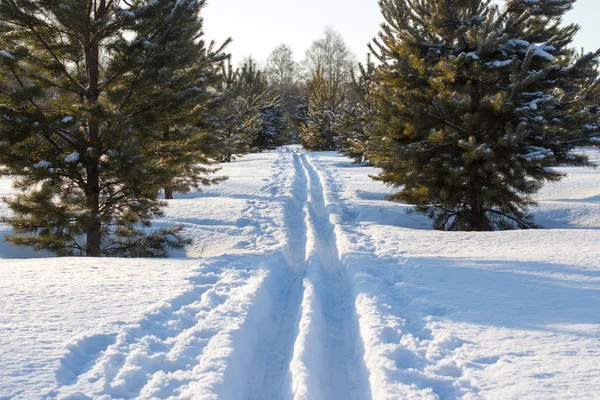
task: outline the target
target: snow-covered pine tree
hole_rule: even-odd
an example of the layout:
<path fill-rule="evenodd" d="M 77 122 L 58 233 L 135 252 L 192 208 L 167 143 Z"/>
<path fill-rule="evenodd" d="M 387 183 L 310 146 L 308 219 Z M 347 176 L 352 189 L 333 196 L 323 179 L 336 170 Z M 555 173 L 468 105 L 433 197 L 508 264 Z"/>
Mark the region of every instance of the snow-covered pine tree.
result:
<path fill-rule="evenodd" d="M 281 98 L 272 92 L 271 98 L 268 104 L 265 104 L 260 111 L 259 120 L 260 118 L 260 125 L 253 142 L 252 147 L 255 151 L 273 150 L 280 146 L 284 145 L 289 136 L 289 121 L 288 116 L 281 102 Z"/>
<path fill-rule="evenodd" d="M 14 244 L 49 250 L 61 255 L 112 256 L 164 256 L 169 247 L 179 248 L 187 242 L 180 235 L 181 227 L 150 231 L 151 218 L 162 215 L 163 203 L 157 200 L 157 194 L 164 186 L 186 191 L 190 186 L 213 182 L 208 176 L 212 171 L 199 147 L 200 140 L 192 126 L 200 124 L 201 109 L 211 96 L 206 90 L 214 67 L 224 57 L 208 50 L 202 40 L 202 21 L 199 15 L 205 0 L 163 0 L 122 2 L 111 0 L 64 0 L 56 1 L 0 0 L 0 162 L 2 174 L 12 176 L 20 193 L 8 202 L 14 216 L 6 219 L 16 232 L 8 238 Z"/>
<path fill-rule="evenodd" d="M 369 124 L 371 123 L 373 110 L 369 97 L 370 83 L 373 77 L 374 68 L 374 64 L 369 60 L 366 65 L 359 64 L 359 75 L 352 74 L 352 90 L 350 98 L 342 107 L 341 111 L 334 122 L 334 128 L 339 133 L 338 150 L 348 157 L 354 160 L 355 163 L 366 164 L 370 164 L 367 154 L 367 149 L 370 129 Z"/>
<path fill-rule="evenodd" d="M 239 68 L 234 70 L 230 62 L 223 66 L 221 74 L 221 81 L 218 87 L 221 105 L 213 117 L 213 129 L 216 141 L 216 153 L 222 162 L 230 162 L 237 156 L 245 154 L 251 151 L 252 145 L 262 127 L 261 112 L 264 107 L 275 106 L 278 102 L 278 98 L 273 91 L 269 90 L 267 82 L 253 60 L 249 59 Z"/>
<path fill-rule="evenodd" d="M 482 230 L 536 227 L 525 211 L 534 203 L 531 196 L 546 182 L 559 180 L 563 175 L 550 167 L 558 165 L 590 165 L 586 157 L 573 152 L 574 146 L 589 144 L 596 133 L 586 128 L 598 118 L 586 109 L 586 93 L 579 88 L 596 86 L 598 52 L 578 57 L 569 47 L 577 26 L 561 26 L 561 16 L 573 5 L 573 0 L 516 0 L 507 3 L 507 9 L 501 9 L 484 0 L 380 0 L 379 4 L 386 21 L 372 49 L 380 61 L 370 95 L 376 110 L 369 148 L 370 157 L 384 171 L 376 178 L 403 190 L 390 197 L 416 205 L 416 210 L 433 218 L 435 229 L 454 230 Z"/>
<path fill-rule="evenodd" d="M 170 91 L 172 97 L 179 97 L 183 94 L 193 100 L 185 107 L 165 109 L 165 114 L 157 122 L 157 126 L 163 133 L 163 140 L 157 141 L 157 146 L 153 151 L 160 161 L 161 168 L 169 171 L 164 172 L 166 178 L 170 176 L 169 184 L 164 189 L 165 199 L 173 199 L 173 192 L 186 193 L 192 189 L 199 189 L 200 185 L 207 186 L 225 180 L 225 176 L 215 177 L 211 175 L 221 168 L 214 167 L 215 161 L 209 157 L 214 148 L 211 127 L 212 116 L 221 104 L 220 99 L 215 92 L 214 88 L 220 80 L 219 72 L 227 56 L 224 52 L 229 40 L 216 49 L 213 41 L 210 43 L 204 55 L 200 59 L 194 60 L 196 70 L 195 74 L 183 74 L 178 78 L 179 82 L 168 87 L 158 87 L 154 90 Z"/>
<path fill-rule="evenodd" d="M 335 149 L 340 135 L 335 130 L 335 121 L 344 101 L 345 90 L 341 81 L 334 76 L 333 79 L 328 79 L 319 67 L 313 75 L 307 84 L 307 109 L 300 132 L 300 138 L 304 147 L 309 150 L 314 151 L 326 151 Z"/>
<path fill-rule="evenodd" d="M 553 67 L 557 70 L 564 66 L 560 73 L 550 71 L 549 75 L 535 84 L 542 88 L 547 88 L 548 84 L 556 84 L 556 90 L 564 101 L 558 103 L 550 102 L 548 109 L 551 110 L 558 106 L 562 110 L 552 120 L 556 123 L 561 117 L 563 123 L 545 128 L 559 129 L 563 139 L 569 134 L 571 138 L 569 144 L 580 146 L 587 146 L 600 143 L 600 127 L 598 123 L 599 111 L 600 87 L 598 80 L 598 52 L 584 52 L 568 47 L 580 27 L 575 24 L 561 26 L 562 16 L 572 8 L 576 0 L 537 0 L 533 2 L 524 0 L 507 0 L 506 11 L 509 17 L 505 28 L 505 32 L 517 32 L 521 41 L 515 40 L 512 44 L 523 57 L 529 48 L 527 44 L 543 43 L 549 46 L 551 57 L 562 57 L 562 63 Z M 536 105 L 545 98 L 544 92 L 538 91 L 536 96 L 529 94 L 523 103 L 531 110 L 536 111 Z M 566 106 L 570 106 L 568 113 L 564 112 Z M 571 159 L 573 153 L 566 156 Z M 542 54 L 537 50 L 536 55 Z"/>

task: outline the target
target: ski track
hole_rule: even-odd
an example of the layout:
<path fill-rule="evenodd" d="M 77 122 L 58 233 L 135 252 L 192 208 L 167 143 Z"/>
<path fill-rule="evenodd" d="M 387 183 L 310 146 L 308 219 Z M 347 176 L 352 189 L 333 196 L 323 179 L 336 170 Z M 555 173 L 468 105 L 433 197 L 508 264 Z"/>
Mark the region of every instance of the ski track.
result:
<path fill-rule="evenodd" d="M 287 177 L 291 157 L 296 158 L 289 152 L 280 151 L 276 166 L 276 173 L 279 177 L 279 182 L 273 185 L 273 194 L 279 194 L 286 189 L 284 185 L 290 180 L 292 181 L 290 195 L 283 197 L 286 240 L 284 248 L 285 263 L 281 267 L 283 276 L 280 290 L 273 295 L 274 313 L 270 325 L 272 329 L 264 335 L 262 345 L 257 349 L 252 368 L 254 374 L 249 383 L 248 396 L 250 400 L 290 398 L 291 394 L 290 387 L 291 377 L 287 367 L 291 361 L 294 339 L 298 334 L 298 319 L 303 291 L 302 281 L 304 276 L 303 265 L 306 251 L 307 237 L 304 209 L 308 195 L 305 176 L 293 173 Z"/>
<path fill-rule="evenodd" d="M 286 255 L 286 279 L 281 291 L 274 299 L 280 306 L 275 309 L 275 330 L 267 336 L 266 347 L 259 350 L 254 364 L 257 370 L 266 369 L 250 382 L 249 399 L 366 399 L 367 379 L 361 366 L 363 352 L 357 345 L 357 326 L 351 324 L 355 321 L 349 281 L 340 262 L 334 228 L 325 204 L 324 189 L 318 174 L 303 152 L 281 153 L 280 157 L 293 166 L 290 195 L 285 202 L 285 224 L 287 236 Z"/>
<path fill-rule="evenodd" d="M 353 323 L 356 319 L 350 284 L 346 270 L 342 265 L 340 258 L 336 233 L 329 207 L 325 200 L 325 190 L 321 177 L 304 153 L 300 157 L 303 168 L 309 177 L 310 196 L 309 211 L 314 230 L 315 248 L 317 259 L 321 267 L 318 271 L 322 285 L 326 337 L 324 346 L 327 377 L 326 381 L 328 390 L 323 390 L 328 395 L 324 398 L 354 399 L 365 398 L 367 383 L 361 367 L 361 343 L 357 340 L 358 328 Z"/>

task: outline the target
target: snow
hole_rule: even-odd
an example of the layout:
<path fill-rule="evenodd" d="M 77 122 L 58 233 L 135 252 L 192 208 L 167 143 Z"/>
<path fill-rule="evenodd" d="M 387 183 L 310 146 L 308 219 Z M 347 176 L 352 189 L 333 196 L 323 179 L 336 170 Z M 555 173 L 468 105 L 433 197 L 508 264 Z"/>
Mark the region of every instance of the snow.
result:
<path fill-rule="evenodd" d="M 74 152 L 65 157 L 65 162 L 70 163 L 71 163 L 79 161 L 80 155 L 78 152 Z"/>
<path fill-rule="evenodd" d="M 519 39 L 511 39 L 507 41 L 507 45 L 510 46 L 516 46 L 527 47 L 531 44 L 528 41 Z"/>
<path fill-rule="evenodd" d="M 510 47 L 521 47 L 523 50 L 532 51 L 534 56 L 546 59 L 548 61 L 554 61 L 554 56 L 549 52 L 556 51 L 556 47 L 547 44 L 535 45 L 528 42 L 528 41 L 516 39 L 511 39 L 507 41 L 506 45 Z"/>
<path fill-rule="evenodd" d="M 474 52 L 470 52 L 465 55 L 473 60 L 479 60 L 479 56 Z"/>
<path fill-rule="evenodd" d="M 340 157 L 333 155 L 319 158 L 330 177 L 332 195 L 341 199 L 340 221 L 354 220 L 356 225 L 339 224 L 347 239 L 345 245 L 349 250 L 346 265 L 354 271 L 354 283 L 361 335 L 365 343 L 365 358 L 374 398 L 425 398 L 430 390 L 432 398 L 543 398 L 554 397 L 595 398 L 600 381 L 595 359 L 599 355 L 600 333 L 600 260 L 598 256 L 600 179 L 597 171 L 580 168 L 562 168 L 571 175 L 562 182 L 546 186 L 539 196 L 541 202 L 536 212 L 539 222 L 552 229 L 544 230 L 483 233 L 429 231 L 429 221 L 417 215 L 406 215 L 402 209 L 406 206 L 381 202 L 388 190 L 373 182 L 350 166 L 331 168 L 340 165 Z M 575 218 L 567 213 L 580 214 Z"/>
<path fill-rule="evenodd" d="M 549 102 L 555 99 L 553 95 L 540 95 L 540 96 L 536 98 L 529 102 L 528 107 L 532 110 L 537 110 L 538 108 L 538 103 Z"/>
<path fill-rule="evenodd" d="M 549 149 L 544 148 L 536 146 L 528 146 L 529 153 L 520 155 L 519 156 L 524 159 L 530 161 L 537 161 L 554 156 L 554 153 Z"/>
<path fill-rule="evenodd" d="M 1 56 L 8 58 L 12 60 L 14 60 L 15 59 L 13 55 L 10 53 L 4 50 L 1 50 L 0 53 Z"/>
<path fill-rule="evenodd" d="M 533 51 L 535 56 L 542 58 L 543 58 L 549 61 L 553 61 L 555 57 L 546 51 L 552 49 L 547 47 L 544 48 L 536 46 L 532 46 L 531 48 Z"/>
<path fill-rule="evenodd" d="M 314 399 L 595 398 L 600 388 L 600 247 L 600 171 L 582 168 L 559 168 L 569 175 L 563 181 L 546 186 L 537 196 L 536 221 L 549 229 L 500 232 L 433 232 L 426 217 L 406 213 L 409 206 L 384 200 L 390 189 L 369 178 L 377 169 L 356 166 L 337 153 L 307 153 L 294 146 L 274 152 L 251 155 L 224 165 L 222 173 L 231 179 L 200 193 L 176 194 L 163 218 L 156 221 L 156 227 L 182 223 L 195 244 L 165 260 L 57 258 L 0 243 L 0 398 L 32 399 L 41 398 Z M 0 196 L 13 196 L 9 180 L 0 180 Z M 10 227 L 0 222 L 0 234 L 10 233 Z M 0 216 L 9 214 L 6 204 L 0 203 Z M 589 150 L 589 154 L 599 161 L 600 152 Z"/>
<path fill-rule="evenodd" d="M 52 166 L 53 165 L 49 162 L 45 160 L 43 160 L 33 165 L 34 168 L 48 168 Z"/>
<path fill-rule="evenodd" d="M 1 351 L 0 398 L 41 398 L 58 384 L 64 384 L 74 379 L 96 355 L 114 341 L 116 331 L 128 326 L 152 304 L 186 291 L 191 285 L 186 279 L 197 264 L 190 260 L 183 261 L 129 260 L 76 260 L 51 258 L 22 260 L 6 258 L 0 261 L 2 277 L 0 284 L 0 347 Z"/>
<path fill-rule="evenodd" d="M 487 66 L 489 67 L 496 68 L 500 68 L 505 67 L 509 65 L 513 62 L 512 58 L 511 60 L 501 60 L 503 61 L 498 60 L 491 62 L 486 63 Z"/>

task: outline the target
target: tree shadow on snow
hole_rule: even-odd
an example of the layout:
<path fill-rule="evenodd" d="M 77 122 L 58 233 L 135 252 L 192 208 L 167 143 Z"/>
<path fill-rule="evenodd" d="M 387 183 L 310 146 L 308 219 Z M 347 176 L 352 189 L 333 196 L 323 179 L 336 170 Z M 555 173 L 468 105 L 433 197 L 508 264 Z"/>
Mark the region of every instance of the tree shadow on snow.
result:
<path fill-rule="evenodd" d="M 431 315 L 451 320 L 481 325 L 549 332 L 562 331 L 561 325 L 600 323 L 600 270 L 585 269 L 567 265 L 541 262 L 528 262 L 504 260 L 481 260 L 442 257 L 438 258 L 408 258 L 401 265 L 396 258 L 388 267 L 396 270 L 395 279 L 402 279 L 390 285 L 392 294 L 406 302 L 425 317 Z M 568 332 L 575 335 L 588 336 L 584 332 Z"/>
<path fill-rule="evenodd" d="M 384 344 L 379 347 L 379 352 L 394 363 L 395 369 L 386 369 L 389 380 L 431 391 L 441 398 L 459 398 L 469 393 L 477 395 L 479 389 L 463 378 L 465 367 L 482 369 L 497 362 L 501 358 L 494 356 L 474 359 L 462 366 L 455 364 L 453 354 L 464 345 L 477 345 L 477 334 L 471 335 L 468 341 L 452 333 L 452 329 L 442 329 L 444 321 L 471 324 L 481 332 L 493 327 L 525 331 L 536 337 L 546 334 L 556 340 L 575 342 L 579 339 L 598 339 L 597 333 L 574 325 L 600 324 L 600 270 L 590 270 L 562 264 L 435 257 L 420 257 L 400 259 L 391 257 L 380 258 L 366 253 L 351 253 L 342 259 L 352 272 L 356 294 L 366 296 L 371 303 L 369 319 L 373 321 L 378 337 Z M 521 357 L 533 354 L 525 350 L 504 354 L 508 357 Z M 556 333 L 570 335 L 569 339 L 555 338 Z"/>

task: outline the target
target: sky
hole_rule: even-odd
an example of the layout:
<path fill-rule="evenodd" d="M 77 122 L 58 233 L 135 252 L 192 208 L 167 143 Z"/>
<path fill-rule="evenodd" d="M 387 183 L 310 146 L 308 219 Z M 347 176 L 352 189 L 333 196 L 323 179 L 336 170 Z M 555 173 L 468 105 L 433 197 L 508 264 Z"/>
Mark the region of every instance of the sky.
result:
<path fill-rule="evenodd" d="M 259 61 L 265 61 L 272 50 L 281 43 L 290 45 L 298 62 L 301 60 L 311 43 L 321 35 L 326 25 L 334 27 L 343 37 L 360 61 L 364 61 L 367 51 L 367 44 L 377 35 L 382 18 L 376 0 L 209 0 L 204 12 L 206 38 L 220 42 L 231 36 L 234 40 L 228 49 L 236 63 L 245 57 L 251 55 Z M 578 23 L 582 27 L 576 38 L 574 45 L 590 51 L 600 47 L 600 24 L 596 21 L 600 11 L 600 0 L 578 0 L 574 8 L 566 17 L 565 21 Z"/>

